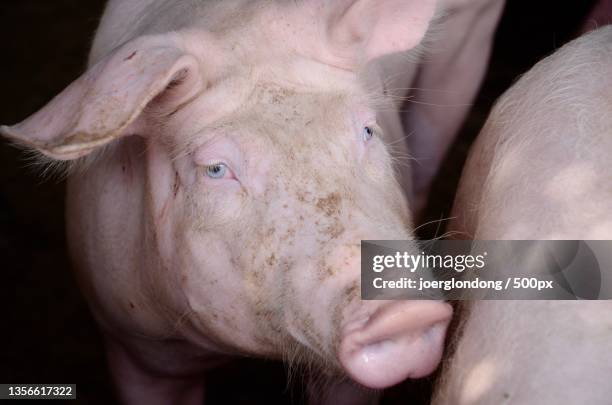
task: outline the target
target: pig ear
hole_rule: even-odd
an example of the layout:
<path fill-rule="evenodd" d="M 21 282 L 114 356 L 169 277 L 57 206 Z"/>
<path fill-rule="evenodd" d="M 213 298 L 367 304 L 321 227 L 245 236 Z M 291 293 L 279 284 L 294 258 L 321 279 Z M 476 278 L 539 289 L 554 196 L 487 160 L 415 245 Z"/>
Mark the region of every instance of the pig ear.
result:
<path fill-rule="evenodd" d="M 128 129 L 133 129 L 143 110 L 150 104 L 155 104 L 155 110 L 171 112 L 194 96 L 202 88 L 198 63 L 195 57 L 184 52 L 167 37 L 148 36 L 136 39 L 121 47 L 95 65 L 63 91 L 39 111 L 19 124 L 0 127 L 0 132 L 20 144 L 34 148 L 53 159 L 70 160 L 83 156 L 121 136 L 127 135 Z"/>
<path fill-rule="evenodd" d="M 327 12 L 327 32 L 330 41 L 341 57 L 353 60 L 356 63 L 364 63 L 383 55 L 412 49 L 421 42 L 435 13 L 436 7 L 436 0 L 337 0 L 326 2 Z"/>

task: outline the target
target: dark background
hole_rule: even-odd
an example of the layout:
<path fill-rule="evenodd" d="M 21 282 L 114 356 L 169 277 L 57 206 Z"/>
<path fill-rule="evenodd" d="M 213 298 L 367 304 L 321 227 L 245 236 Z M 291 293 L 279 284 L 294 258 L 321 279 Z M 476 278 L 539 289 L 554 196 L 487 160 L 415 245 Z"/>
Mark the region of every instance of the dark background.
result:
<path fill-rule="evenodd" d="M 55 180 L 43 181 L 18 150 L 0 140 L 0 383 L 77 383 L 78 404 L 114 404 L 104 359 L 102 342 L 84 301 L 77 290 L 66 254 L 63 219 L 64 182 Z M 32 114 L 83 72 L 88 49 L 104 5 L 104 0 L 0 0 L 0 84 L 0 124 L 13 124 Z M 434 186 L 434 198 L 428 207 L 427 218 L 433 220 L 448 216 L 460 170 L 470 144 L 485 120 L 492 102 L 522 73 L 577 34 L 592 4 L 593 0 L 568 2 L 509 0 L 496 39 L 490 71 L 471 114 Z M 282 365 L 272 362 L 242 360 L 209 376 L 208 404 L 300 403 L 303 396 L 300 387 L 288 388 Z M 387 404 L 405 402 L 413 395 L 426 398 L 429 388 L 427 379 L 388 390 L 383 401 Z M 421 237 L 431 237 L 442 233 L 444 229 L 435 223 L 421 229 Z"/>

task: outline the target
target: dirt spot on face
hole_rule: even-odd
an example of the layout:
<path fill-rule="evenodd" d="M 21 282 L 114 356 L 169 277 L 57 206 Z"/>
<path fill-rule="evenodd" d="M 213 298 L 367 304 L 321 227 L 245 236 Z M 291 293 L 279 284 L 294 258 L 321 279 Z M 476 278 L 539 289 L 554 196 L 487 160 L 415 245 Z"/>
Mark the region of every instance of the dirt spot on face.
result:
<path fill-rule="evenodd" d="M 280 264 L 279 266 L 281 271 L 284 272 L 289 272 L 294 265 L 294 262 L 286 259 L 282 259 Z"/>
<path fill-rule="evenodd" d="M 344 299 L 342 300 L 346 303 L 350 303 L 349 302 L 355 299 L 358 299 L 360 294 L 360 288 L 359 283 L 357 280 L 353 282 L 348 286 L 347 286 L 343 292 Z"/>
<path fill-rule="evenodd" d="M 273 319 L 275 314 L 274 311 L 267 308 L 264 305 L 261 301 L 258 301 L 257 306 L 255 312 L 255 316 L 265 322 L 268 322 Z"/>
<path fill-rule="evenodd" d="M 323 282 L 329 278 L 333 277 L 336 273 L 336 271 L 333 266 L 329 265 L 324 258 L 320 258 L 316 266 L 316 270 L 318 277 L 318 279 L 322 282 Z"/>
<path fill-rule="evenodd" d="M 270 100 L 272 104 L 277 104 L 275 105 L 283 104 L 284 101 L 287 97 L 287 92 L 283 89 L 279 89 L 278 91 L 274 92 L 272 92 Z"/>
<path fill-rule="evenodd" d="M 173 196 L 176 198 L 177 195 L 179 190 L 180 184 L 180 180 L 179 175 L 177 171 L 175 171 L 175 174 L 174 181 L 172 189 L 173 193 Z"/>
<path fill-rule="evenodd" d="M 129 305 L 131 309 L 135 309 L 135 304 L 133 302 L 129 301 Z"/>
<path fill-rule="evenodd" d="M 266 260 L 266 264 L 269 266 L 274 266 L 276 263 L 277 262 L 276 257 L 274 253 L 272 253 Z"/>
<path fill-rule="evenodd" d="M 341 197 L 339 193 L 333 192 L 328 195 L 327 197 L 323 198 L 319 198 L 316 203 L 316 208 L 324 213 L 328 217 L 339 214 L 340 210 L 341 201 Z"/>
<path fill-rule="evenodd" d="M 275 233 L 276 231 L 275 227 L 269 227 L 265 232 L 263 236 L 267 239 L 271 238 Z"/>
<path fill-rule="evenodd" d="M 335 239 L 339 237 L 345 230 L 345 228 L 340 221 L 335 221 L 334 223 L 325 228 L 325 232 L 331 239 Z"/>
<path fill-rule="evenodd" d="M 288 228 L 285 234 L 281 237 L 281 241 L 285 242 L 286 241 L 295 237 L 296 231 L 294 228 Z"/>
<path fill-rule="evenodd" d="M 264 275 L 258 270 L 251 270 L 246 273 L 246 278 L 249 283 L 254 286 L 255 289 L 261 289 L 264 283 Z"/>
<path fill-rule="evenodd" d="M 307 198 L 305 193 L 300 191 L 298 191 L 296 195 L 298 201 L 303 203 L 306 202 Z"/>
<path fill-rule="evenodd" d="M 322 282 L 323 281 L 334 276 L 335 275 L 335 271 L 333 267 L 328 265 L 324 265 L 321 267 L 319 267 L 319 278 Z"/>

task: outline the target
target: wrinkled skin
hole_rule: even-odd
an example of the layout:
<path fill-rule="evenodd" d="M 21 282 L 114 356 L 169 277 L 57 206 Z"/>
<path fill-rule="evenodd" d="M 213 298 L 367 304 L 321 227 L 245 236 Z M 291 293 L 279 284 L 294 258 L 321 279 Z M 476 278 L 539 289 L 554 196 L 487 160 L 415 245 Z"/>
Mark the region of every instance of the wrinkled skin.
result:
<path fill-rule="evenodd" d="M 360 239 L 412 239 L 413 214 L 423 203 L 429 177 L 413 191 L 411 166 L 395 163 L 408 155 L 407 143 L 423 144 L 421 165 L 431 176 L 474 95 L 486 64 L 491 38 L 503 2 L 496 0 L 432 1 L 260 1 L 188 2 L 154 0 L 126 1 L 109 1 L 91 52 L 89 70 L 39 112 L 18 125 L 2 128 L 3 134 L 55 160 L 70 161 L 67 206 L 67 223 L 70 248 L 78 276 L 93 313 L 105 332 L 112 375 L 123 403 L 201 403 L 204 393 L 201 374 L 233 355 L 263 356 L 309 365 L 323 376 L 340 379 L 347 377 L 373 389 L 430 374 L 440 362 L 445 333 L 452 312 L 449 304 L 432 301 L 379 302 L 359 300 Z M 441 104 L 462 105 L 442 120 L 426 104 L 411 108 L 407 118 L 399 113 L 410 86 L 430 87 L 454 74 L 461 85 L 459 101 L 444 93 L 458 85 L 453 79 L 440 84 Z M 436 35 L 448 46 L 429 58 L 418 52 L 433 21 L 437 21 Z M 351 387 L 339 382 L 338 391 L 346 399 Z M 439 42 L 425 40 L 424 51 Z M 409 143 L 404 133 L 414 131 Z"/>
<path fill-rule="evenodd" d="M 454 208 L 454 229 L 468 239 L 603 239 L 612 240 L 612 119 L 609 89 L 612 84 L 612 27 L 605 27 L 570 43 L 532 69 L 497 102 L 471 153 L 464 171 Z M 608 404 L 612 393 L 609 382 L 612 377 L 612 301 L 475 301 L 465 303 L 460 337 L 454 346 L 454 355 L 447 361 L 433 404 L 454 403 L 464 405 L 503 403 L 532 404 Z M 610 269 L 602 269 L 602 288 L 610 288 Z"/>

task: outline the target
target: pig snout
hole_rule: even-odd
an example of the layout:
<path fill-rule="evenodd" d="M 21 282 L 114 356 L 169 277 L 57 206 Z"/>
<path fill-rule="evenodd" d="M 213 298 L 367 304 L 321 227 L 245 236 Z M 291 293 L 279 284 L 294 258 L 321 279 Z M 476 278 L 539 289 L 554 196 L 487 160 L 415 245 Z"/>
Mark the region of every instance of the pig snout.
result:
<path fill-rule="evenodd" d="M 360 252 L 353 244 L 339 247 L 329 254 L 327 261 L 330 266 L 337 268 L 336 275 L 311 291 L 304 291 L 304 297 L 312 297 L 306 304 L 314 322 L 289 329 L 291 334 L 307 346 L 316 351 L 325 345 L 312 344 L 310 337 L 318 335 L 325 336 L 328 321 L 332 355 L 343 372 L 359 383 L 369 388 L 380 389 L 394 385 L 408 378 L 418 378 L 426 376 L 436 369 L 442 356 L 446 331 L 452 315 L 452 307 L 445 302 L 425 300 L 397 301 L 362 301 L 359 296 L 358 276 L 360 269 Z M 320 327 L 322 332 L 314 331 Z"/>
<path fill-rule="evenodd" d="M 370 305 L 375 308 L 370 316 L 350 320 L 342 328 L 342 336 L 338 356 L 343 367 L 354 380 L 371 388 L 385 388 L 400 382 L 407 378 L 417 378 L 425 376 L 434 371 L 441 359 L 445 335 L 452 313 L 452 307 L 444 302 L 430 301 L 409 301 L 387 302 L 378 301 Z"/>

